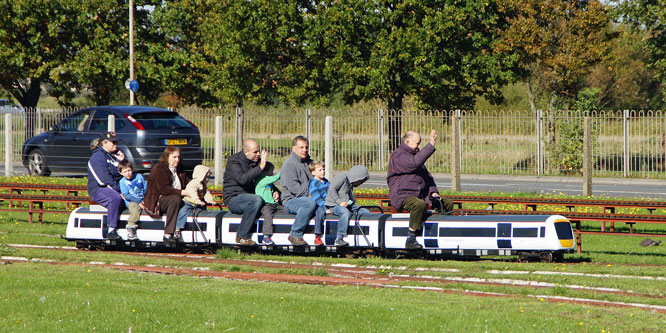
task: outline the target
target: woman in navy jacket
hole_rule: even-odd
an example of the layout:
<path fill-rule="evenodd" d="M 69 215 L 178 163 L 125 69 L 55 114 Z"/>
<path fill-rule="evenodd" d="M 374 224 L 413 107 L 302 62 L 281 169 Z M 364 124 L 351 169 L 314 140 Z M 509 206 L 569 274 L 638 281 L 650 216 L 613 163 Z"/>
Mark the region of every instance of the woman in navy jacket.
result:
<path fill-rule="evenodd" d="M 118 162 L 124 159 L 124 154 L 117 147 L 117 138 L 114 132 L 105 132 L 100 135 L 99 141 L 95 146 L 92 154 L 88 163 L 88 193 L 91 199 L 97 203 L 107 208 L 108 212 L 108 227 L 109 227 L 106 239 L 117 240 L 121 239 L 116 230 L 120 213 L 124 208 L 124 201 L 120 194 L 119 180 L 123 177 L 118 170 Z"/>

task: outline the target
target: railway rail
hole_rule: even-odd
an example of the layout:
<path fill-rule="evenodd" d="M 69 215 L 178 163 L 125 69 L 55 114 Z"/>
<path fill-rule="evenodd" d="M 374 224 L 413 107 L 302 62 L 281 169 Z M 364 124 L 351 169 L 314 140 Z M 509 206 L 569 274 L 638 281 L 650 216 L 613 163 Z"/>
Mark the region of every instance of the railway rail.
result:
<path fill-rule="evenodd" d="M 589 199 L 542 198 L 530 197 L 492 197 L 447 195 L 453 202 L 457 212 L 470 215 L 488 215 L 492 214 L 511 215 L 555 214 L 564 215 L 576 225 L 575 231 L 578 254 L 582 252 L 582 234 L 639 236 L 654 237 L 666 237 L 666 229 L 662 232 L 638 233 L 633 230 L 636 223 L 666 224 L 666 215 L 654 214 L 660 210 L 666 210 L 666 201 L 652 201 Z M 5 189 L 9 193 L 0 193 L 0 201 L 9 201 L 9 208 L 1 207 L 0 211 L 25 211 L 29 213 L 29 222 L 33 223 L 33 214 L 37 214 L 40 224 L 45 213 L 70 213 L 72 206 L 76 207 L 90 203 L 90 198 L 86 195 L 78 195 L 83 191 L 87 191 L 86 185 L 4 183 L 0 183 L 0 189 Z M 390 212 L 396 212 L 390 205 L 388 196 L 384 194 L 357 193 L 356 198 L 360 200 L 373 201 L 377 202 L 380 209 Z M 581 221 L 592 221 L 601 223 L 599 231 L 582 230 Z M 633 208 L 646 210 L 649 214 L 617 214 L 618 208 Z M 522 206 L 522 210 L 499 210 L 494 208 L 501 204 Z M 578 207 L 600 207 L 603 212 L 584 212 L 574 211 Z M 615 227 L 615 223 L 624 223 L 629 226 L 629 232 L 618 232 Z M 45 207 L 45 203 L 65 203 L 68 209 Z M 490 209 L 477 209 L 465 208 L 471 204 L 486 204 Z M 221 200 L 222 190 L 211 190 L 212 194 Z M 15 206 L 13 202 L 28 202 L 27 207 Z M 552 211 L 553 207 L 564 207 L 565 211 Z M 67 193 L 65 194 L 48 194 L 56 191 Z M 41 192 L 41 194 L 24 193 L 28 191 L 35 192 Z"/>

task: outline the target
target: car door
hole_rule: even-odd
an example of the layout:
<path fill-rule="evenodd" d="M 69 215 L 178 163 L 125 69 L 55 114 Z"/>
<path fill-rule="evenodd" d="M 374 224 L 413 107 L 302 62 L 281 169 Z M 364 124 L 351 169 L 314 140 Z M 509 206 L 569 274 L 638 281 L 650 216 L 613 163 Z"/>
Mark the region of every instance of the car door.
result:
<path fill-rule="evenodd" d="M 56 125 L 49 144 L 49 150 L 46 154 L 47 164 L 51 168 L 79 172 L 87 168 L 87 160 L 82 160 L 82 151 L 90 152 L 90 142 L 86 141 L 83 137 L 90 119 L 90 110 L 82 110 L 71 115 Z"/>

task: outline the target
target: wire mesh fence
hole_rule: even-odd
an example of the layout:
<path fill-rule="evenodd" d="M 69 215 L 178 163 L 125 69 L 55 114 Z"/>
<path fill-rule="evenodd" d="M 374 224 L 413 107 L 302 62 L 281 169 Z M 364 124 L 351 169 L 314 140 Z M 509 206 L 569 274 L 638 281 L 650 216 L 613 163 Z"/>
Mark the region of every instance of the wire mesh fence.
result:
<path fill-rule="evenodd" d="M 593 176 L 618 177 L 664 178 L 666 169 L 666 119 L 663 111 L 545 111 L 534 114 L 524 111 L 434 110 L 430 111 L 414 110 L 390 111 L 386 110 L 314 109 L 252 107 L 244 109 L 230 108 L 202 108 L 190 107 L 174 110 L 199 127 L 205 163 L 212 166 L 215 143 L 215 117 L 222 117 L 222 150 L 225 158 L 239 150 L 243 138 L 255 138 L 262 148 L 269 152 L 269 159 L 278 169 L 290 153 L 292 140 L 297 135 L 309 136 L 312 159 L 324 160 L 326 116 L 332 116 L 333 164 L 326 167 L 336 170 L 345 170 L 356 164 L 361 164 L 375 171 L 385 171 L 393 148 L 399 143 L 400 136 L 410 129 L 421 134 L 423 145 L 427 144 L 430 131 L 434 129 L 439 135 L 436 152 L 426 163 L 431 172 L 450 172 L 452 142 L 451 116 L 459 117 L 461 172 L 469 174 L 546 175 L 579 175 L 582 169 L 583 118 L 588 116 L 592 120 Z M 48 130 L 76 109 L 43 110 L 33 109 L 21 114 L 12 114 L 12 136 L 13 161 L 21 161 L 21 147 L 26 138 Z M 3 160 L 7 130 L 3 116 L 0 126 L 0 149 Z"/>

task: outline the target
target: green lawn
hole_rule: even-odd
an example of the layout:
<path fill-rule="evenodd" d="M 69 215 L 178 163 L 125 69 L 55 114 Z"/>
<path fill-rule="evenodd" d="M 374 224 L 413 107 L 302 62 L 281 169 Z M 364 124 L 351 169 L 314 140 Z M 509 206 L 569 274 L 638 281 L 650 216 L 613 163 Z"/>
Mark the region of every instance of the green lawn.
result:
<path fill-rule="evenodd" d="M 227 249 L 218 251 L 218 258 L 232 261 L 204 261 L 186 262 L 171 258 L 138 256 L 115 252 L 83 251 L 62 251 L 8 247 L 16 243 L 65 246 L 75 245 L 58 237 L 65 233 L 67 214 L 46 214 L 44 224 L 27 224 L 27 213 L 1 212 L 0 217 L 0 255 L 78 264 L 84 266 L 68 266 L 31 262 L 0 265 L 0 326 L 5 331 L 184 331 L 386 331 L 393 332 L 416 331 L 578 331 L 585 332 L 662 331 L 666 314 L 652 310 L 587 305 L 547 300 L 559 296 L 618 302 L 666 306 L 666 245 L 640 248 L 641 237 L 583 235 L 583 254 L 567 254 L 564 263 L 517 263 L 514 257 L 496 257 L 478 261 L 448 260 L 439 261 L 371 258 L 355 259 L 241 254 Z M 400 275 L 424 278 L 422 282 L 394 280 L 389 283 L 404 289 L 274 283 L 129 272 L 100 267 L 92 262 L 179 267 L 186 269 L 204 268 L 211 271 L 335 276 L 324 267 L 333 264 L 354 265 L 376 271 L 376 277 Z M 252 263 L 265 260 L 310 264 L 310 268 L 265 268 Z M 635 227 L 647 231 L 663 230 L 663 226 L 640 224 Z M 501 293 L 503 297 L 473 296 L 469 292 Z M 27 182 L 53 182 L 48 178 L 20 178 Z M 520 281 L 541 284 L 541 288 L 514 285 Z M 485 195 L 536 196 L 532 194 L 490 193 Z M 411 289 L 417 287 L 442 288 L 439 292 Z M 585 223 L 583 227 L 590 230 L 599 227 L 599 223 Z M 505 283 L 488 284 L 477 281 L 510 281 Z M 374 194 L 384 189 L 368 189 Z M 615 228 L 627 228 L 618 222 Z M 558 194 L 546 194 L 552 197 L 563 197 Z"/>
<path fill-rule="evenodd" d="M 387 331 L 391 332 L 474 331 L 583 331 L 587 332 L 616 331 L 660 331 L 666 316 L 648 311 L 586 306 L 524 298 L 479 297 L 453 293 L 426 292 L 403 289 L 301 285 L 239 281 L 126 272 L 94 267 L 66 267 L 35 263 L 0 265 L 0 323 L 4 331 L 193 331 L 278 331 L 282 332 L 305 331 Z"/>

